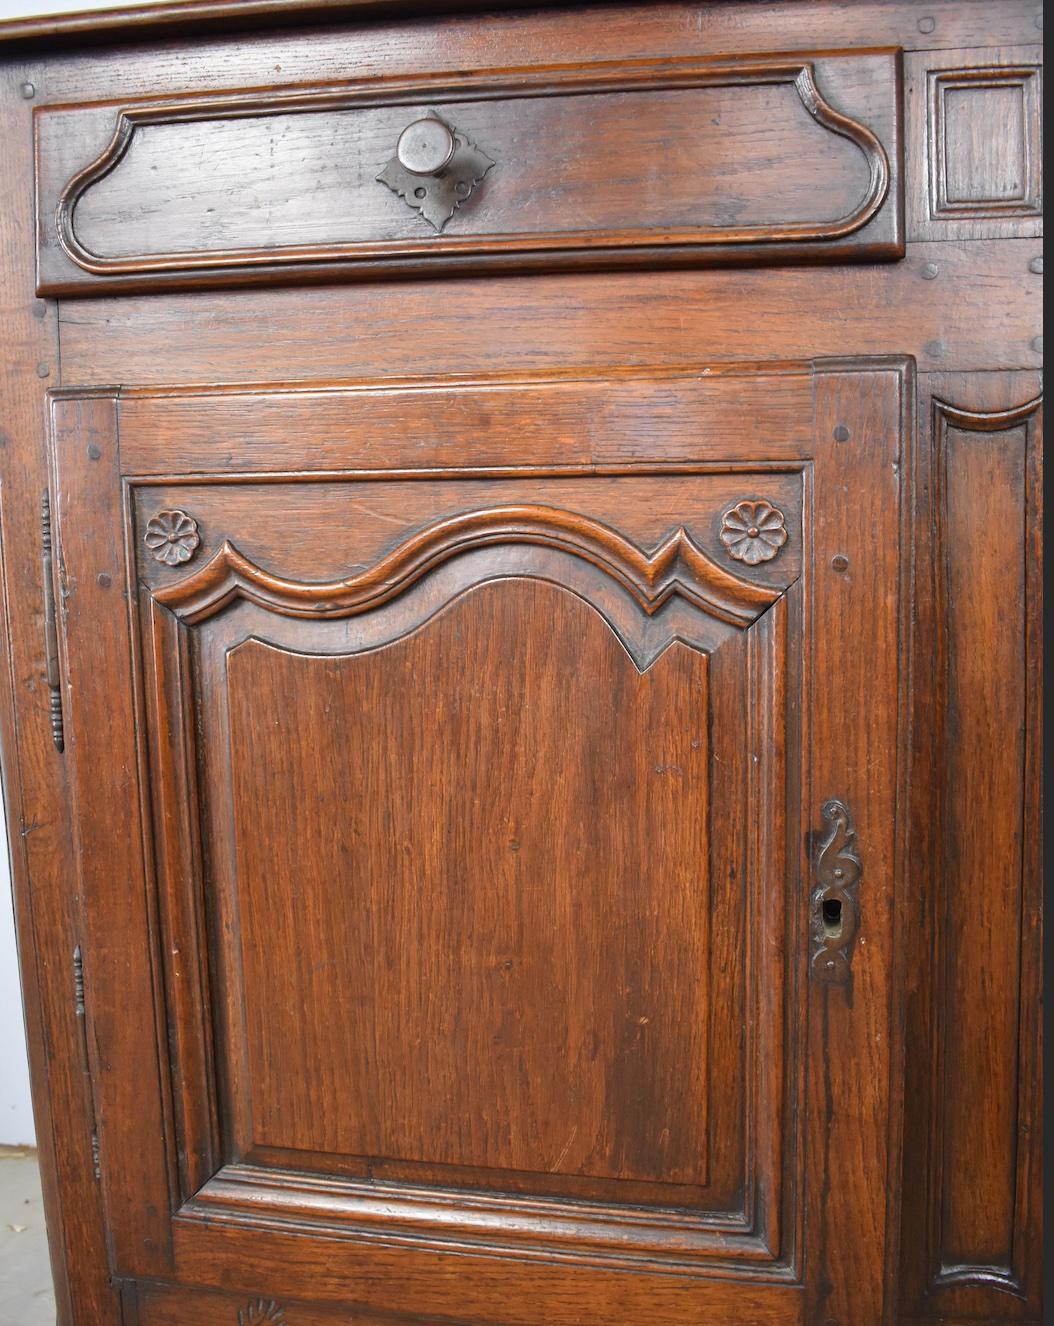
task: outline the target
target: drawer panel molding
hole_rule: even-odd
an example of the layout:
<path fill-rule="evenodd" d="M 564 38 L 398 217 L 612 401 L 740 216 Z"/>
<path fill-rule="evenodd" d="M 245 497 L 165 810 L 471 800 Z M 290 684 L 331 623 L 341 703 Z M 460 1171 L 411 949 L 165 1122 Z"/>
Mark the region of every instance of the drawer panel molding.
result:
<path fill-rule="evenodd" d="M 374 276 L 379 272 L 499 266 L 508 269 L 597 265 L 896 258 L 902 254 L 899 189 L 898 54 L 885 51 L 840 55 L 622 62 L 363 82 L 277 94 L 250 91 L 122 105 L 41 108 L 36 117 L 40 207 L 39 293 L 110 291 L 118 286 L 210 284 L 299 278 L 308 273 Z M 438 226 L 421 202 L 442 171 L 402 198 L 383 178 L 407 126 L 439 118 L 496 164 L 476 173 Z"/>

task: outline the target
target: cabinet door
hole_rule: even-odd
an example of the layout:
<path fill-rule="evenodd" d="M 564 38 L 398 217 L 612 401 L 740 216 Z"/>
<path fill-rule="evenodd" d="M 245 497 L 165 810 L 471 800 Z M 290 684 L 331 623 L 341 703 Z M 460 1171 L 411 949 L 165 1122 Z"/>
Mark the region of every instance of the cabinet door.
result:
<path fill-rule="evenodd" d="M 633 1323 L 880 1323 L 888 1242 L 891 941 L 896 855 L 907 369 L 900 362 L 859 362 L 754 371 L 262 390 L 63 394 L 54 399 L 53 476 L 69 764 L 78 810 L 89 1058 L 114 1273 L 138 1326 L 391 1321 L 617 1326 Z"/>

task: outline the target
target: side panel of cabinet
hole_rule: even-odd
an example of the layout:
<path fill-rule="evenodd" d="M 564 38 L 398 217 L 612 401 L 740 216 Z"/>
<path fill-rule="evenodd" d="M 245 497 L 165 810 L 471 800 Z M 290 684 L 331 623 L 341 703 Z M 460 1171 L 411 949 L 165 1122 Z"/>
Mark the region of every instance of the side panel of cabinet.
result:
<path fill-rule="evenodd" d="M 69 789 L 64 759 L 55 744 L 42 612 L 48 579 L 43 556 L 42 499 L 48 487 L 46 448 L 41 444 L 48 431 L 47 384 L 58 376 L 59 352 L 57 307 L 30 300 L 34 262 L 27 236 L 32 227 L 33 204 L 30 105 L 18 89 L 36 74 L 37 60 L 0 63 L 0 139 L 3 143 L 4 188 L 0 191 L 0 548 L 3 563 L 0 578 L 0 742 L 3 758 L 3 798 L 10 860 L 37 1140 L 58 1321 L 117 1326 L 119 1306 L 108 1274 L 104 1209 L 94 1164 L 92 1091 L 83 1056 L 83 1020 L 79 1015 L 75 957 L 83 938 L 80 897 L 70 881 L 73 876 Z"/>
<path fill-rule="evenodd" d="M 931 865 L 919 873 L 910 907 L 917 910 L 907 1022 L 907 1097 L 917 1103 L 905 1141 L 905 1204 L 901 1309 L 905 1315 L 950 1319 L 1037 1320 L 1041 1306 L 1040 983 L 1039 946 L 1041 928 L 1039 727 L 1042 408 L 1035 374 L 926 376 L 920 402 L 920 435 L 930 441 L 921 492 L 933 559 L 919 576 L 917 668 L 925 701 L 915 711 L 915 856 Z"/>

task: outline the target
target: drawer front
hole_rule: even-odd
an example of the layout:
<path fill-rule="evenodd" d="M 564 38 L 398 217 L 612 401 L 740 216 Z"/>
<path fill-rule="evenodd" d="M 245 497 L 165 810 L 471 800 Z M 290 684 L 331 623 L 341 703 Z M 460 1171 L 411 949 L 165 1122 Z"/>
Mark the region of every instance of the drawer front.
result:
<path fill-rule="evenodd" d="M 898 55 L 884 52 L 620 62 L 365 81 L 272 94 L 253 91 L 173 100 L 44 109 L 37 116 L 40 293 L 107 291 L 128 285 L 272 280 L 320 269 L 329 275 L 486 266 L 513 269 L 550 266 L 879 258 L 900 257 Z"/>

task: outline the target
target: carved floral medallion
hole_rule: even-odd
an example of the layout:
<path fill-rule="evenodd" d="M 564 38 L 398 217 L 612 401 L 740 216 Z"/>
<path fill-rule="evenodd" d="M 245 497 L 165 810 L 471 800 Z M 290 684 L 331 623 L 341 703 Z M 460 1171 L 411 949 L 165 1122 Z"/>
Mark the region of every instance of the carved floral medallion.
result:
<path fill-rule="evenodd" d="M 144 537 L 144 541 L 156 560 L 168 566 L 175 566 L 188 562 L 193 556 L 201 542 L 196 521 L 182 510 L 161 510 L 148 521 Z"/>
<path fill-rule="evenodd" d="M 283 1311 L 274 1300 L 257 1299 L 249 1303 L 246 1308 L 239 1311 L 238 1318 L 238 1326 L 286 1326 L 286 1319 Z"/>
<path fill-rule="evenodd" d="M 788 539 L 785 517 L 782 511 L 765 500 L 742 500 L 724 514 L 719 538 L 731 558 L 752 565 L 771 560 L 777 555 Z"/>

